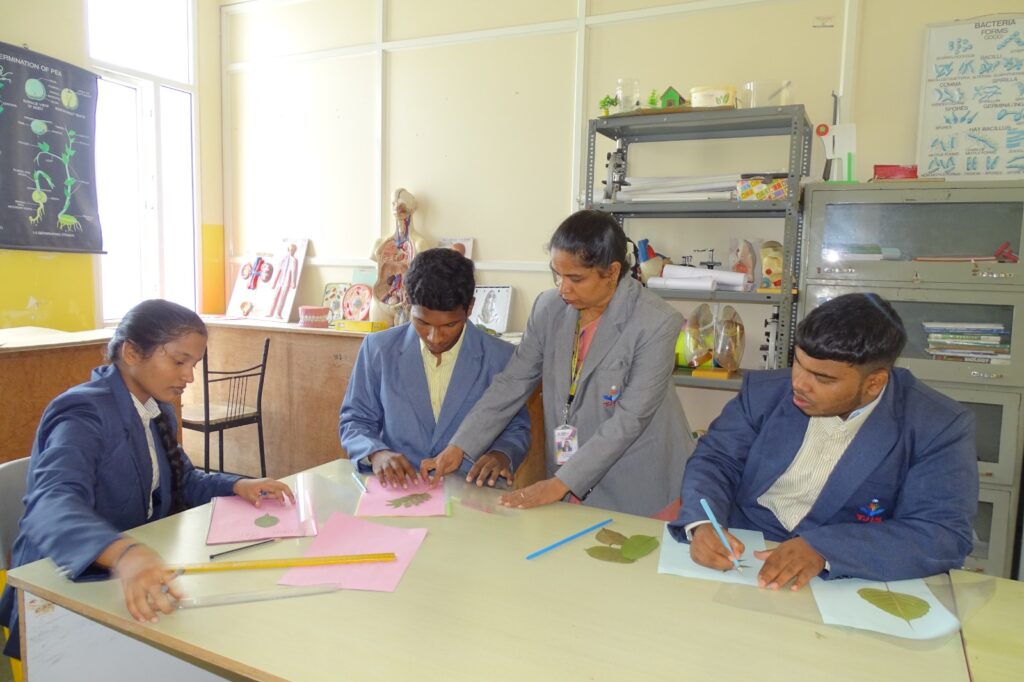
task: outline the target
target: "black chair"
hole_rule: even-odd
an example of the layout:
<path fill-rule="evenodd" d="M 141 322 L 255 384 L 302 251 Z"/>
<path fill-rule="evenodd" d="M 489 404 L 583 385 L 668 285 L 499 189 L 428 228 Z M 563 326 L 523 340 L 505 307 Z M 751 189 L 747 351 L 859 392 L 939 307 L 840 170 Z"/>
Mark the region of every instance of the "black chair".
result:
<path fill-rule="evenodd" d="M 210 471 L 210 433 L 217 432 L 219 436 L 219 470 L 224 471 L 224 430 L 252 424 L 257 425 L 261 476 L 266 477 L 266 468 L 262 416 L 262 396 L 270 339 L 264 338 L 262 360 L 259 364 L 239 370 L 217 371 L 208 368 L 208 353 L 203 355 L 203 405 L 183 406 L 182 428 L 203 432 L 204 436 L 204 470 Z M 224 384 L 220 387 L 215 387 L 216 399 L 211 401 L 211 384 Z M 250 401 L 255 397 L 255 407 Z"/>

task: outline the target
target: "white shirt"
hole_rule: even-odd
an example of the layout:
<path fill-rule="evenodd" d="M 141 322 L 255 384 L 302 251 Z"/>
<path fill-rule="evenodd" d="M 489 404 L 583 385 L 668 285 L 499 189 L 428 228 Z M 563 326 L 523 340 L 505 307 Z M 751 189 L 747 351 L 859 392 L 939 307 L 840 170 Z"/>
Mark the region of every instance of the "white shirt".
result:
<path fill-rule="evenodd" d="M 884 390 L 875 400 L 853 412 L 844 420 L 838 416 L 810 418 L 801 447 L 787 469 L 757 501 L 776 515 L 782 525 L 790 532 L 803 520 L 818 498 L 827 481 L 850 444 L 877 404 Z"/>
<path fill-rule="evenodd" d="M 801 447 L 787 469 L 757 501 L 775 514 L 784 527 L 791 532 L 807 514 L 820 495 L 825 484 L 844 453 L 885 392 L 884 386 L 882 392 L 870 403 L 852 412 L 845 421 L 838 416 L 810 418 Z M 702 520 L 686 525 L 685 531 L 689 540 L 695 527 L 710 521 Z"/>
<path fill-rule="evenodd" d="M 152 420 L 160 415 L 160 409 L 155 400 L 151 397 L 144 404 L 132 393 L 132 400 L 142 422 L 152 466 L 152 476 L 150 493 L 147 497 L 147 518 L 152 518 L 153 508 L 152 504 L 153 496 L 159 485 L 159 469 L 151 425 Z"/>

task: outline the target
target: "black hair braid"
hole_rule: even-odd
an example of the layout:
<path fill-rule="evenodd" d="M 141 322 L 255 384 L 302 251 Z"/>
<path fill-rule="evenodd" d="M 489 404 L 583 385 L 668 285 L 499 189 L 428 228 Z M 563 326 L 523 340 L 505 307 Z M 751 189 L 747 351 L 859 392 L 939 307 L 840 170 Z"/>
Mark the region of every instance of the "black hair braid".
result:
<path fill-rule="evenodd" d="M 172 475 L 171 484 L 171 492 L 172 496 L 170 513 L 174 514 L 186 509 L 184 495 L 185 455 L 170 428 L 165 415 L 163 412 L 153 419 L 165 449 Z"/>

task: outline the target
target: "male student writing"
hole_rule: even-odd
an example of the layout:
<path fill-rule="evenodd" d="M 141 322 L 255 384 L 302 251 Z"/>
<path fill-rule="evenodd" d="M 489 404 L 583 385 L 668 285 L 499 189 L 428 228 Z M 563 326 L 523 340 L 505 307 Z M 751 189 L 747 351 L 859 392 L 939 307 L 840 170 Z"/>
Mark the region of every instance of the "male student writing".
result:
<path fill-rule="evenodd" d="M 970 550 L 978 491 L 973 415 L 967 409 L 918 381 L 908 370 L 892 367 L 907 341 L 902 321 L 888 302 L 873 294 L 850 294 L 833 299 L 812 311 L 797 327 L 794 363 L 792 369 L 747 374 L 739 395 L 728 404 L 699 443 L 683 474 L 681 511 L 669 530 L 678 541 L 692 541 L 691 556 L 699 564 L 728 571 L 732 566 L 730 555 L 708 522 L 699 500 L 706 497 L 716 516 L 730 527 L 758 530 L 781 545 L 758 555 L 766 561 L 758 577 L 760 586 L 777 589 L 792 581 L 794 591 L 819 574 L 826 578 L 854 577 L 882 581 L 923 577 L 959 567 Z M 743 553 L 743 544 L 727 533 L 735 557 Z"/>
<path fill-rule="evenodd" d="M 340 413 L 340 439 L 351 460 L 364 467 L 368 464 L 384 486 L 404 486 L 416 480 L 420 462 L 445 448 L 464 418 L 513 353 L 513 346 L 477 329 L 468 319 L 472 310 L 475 285 L 473 263 L 452 249 L 437 248 L 423 251 L 414 258 L 405 277 L 405 289 L 411 305 L 411 322 L 366 337 L 359 352 Z M 514 469 L 521 462 L 530 443 L 530 424 L 524 407 L 477 461 L 464 460 L 460 469 L 479 485 L 486 483 L 493 486 L 500 476 L 512 483 Z"/>

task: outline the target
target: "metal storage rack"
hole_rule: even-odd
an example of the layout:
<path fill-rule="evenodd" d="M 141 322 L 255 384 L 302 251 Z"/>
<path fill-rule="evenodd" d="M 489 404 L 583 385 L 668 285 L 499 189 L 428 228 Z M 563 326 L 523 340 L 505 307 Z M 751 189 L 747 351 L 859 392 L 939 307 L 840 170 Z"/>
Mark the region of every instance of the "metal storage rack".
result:
<path fill-rule="evenodd" d="M 796 320 L 796 290 L 800 273 L 799 249 L 801 225 L 799 179 L 809 174 L 812 128 L 802 105 L 765 108 L 695 111 L 668 114 L 646 113 L 597 118 L 589 121 L 585 197 L 585 205 L 611 213 L 624 225 L 626 219 L 659 218 L 772 218 L 785 220 L 783 243 L 783 286 L 780 293 L 736 292 L 731 291 L 703 292 L 652 290 L 667 298 L 719 302 L 761 303 L 777 306 L 779 314 L 774 363 L 776 367 L 789 367 L 792 350 L 792 334 Z M 756 137 L 786 135 L 789 139 L 787 175 L 788 199 L 781 201 L 700 201 L 664 202 L 616 201 L 615 196 L 625 179 L 630 145 L 634 143 Z M 615 150 L 608 155 L 608 173 L 604 196 L 595 201 L 594 192 L 597 134 L 615 141 Z M 697 379 L 679 371 L 675 380 L 677 385 L 711 388 L 739 389 L 740 379 L 720 380 Z"/>

